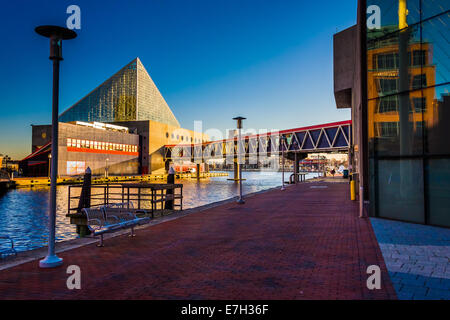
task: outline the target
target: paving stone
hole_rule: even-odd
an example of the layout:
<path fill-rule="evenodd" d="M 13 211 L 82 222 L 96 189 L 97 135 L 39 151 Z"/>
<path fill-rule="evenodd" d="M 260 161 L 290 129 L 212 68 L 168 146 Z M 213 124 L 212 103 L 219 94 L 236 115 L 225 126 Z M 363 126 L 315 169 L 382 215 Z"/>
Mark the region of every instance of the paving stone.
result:
<path fill-rule="evenodd" d="M 385 248 L 389 248 L 390 252 L 395 249 L 399 252 L 396 256 L 396 261 L 391 257 L 385 257 L 386 264 L 399 299 L 448 299 L 448 292 L 450 292 L 450 272 L 449 268 L 450 236 L 450 230 L 445 228 L 441 228 L 373 218 L 371 219 L 374 230 L 384 257 L 384 252 Z M 398 267 L 397 261 L 404 262 L 402 266 Z M 396 276 L 391 276 L 393 272 Z M 424 290 L 427 290 L 424 295 Z"/>
<path fill-rule="evenodd" d="M 399 300 L 412 300 L 414 295 L 412 292 L 405 292 L 397 291 L 397 296 Z"/>
<path fill-rule="evenodd" d="M 433 262 L 444 263 L 449 263 L 449 259 L 442 257 L 431 257 L 430 256 L 429 261 Z"/>
<path fill-rule="evenodd" d="M 401 283 L 405 285 L 420 286 L 422 286 L 422 288 L 425 284 L 425 279 L 421 277 L 414 279 L 401 279 Z"/>
<path fill-rule="evenodd" d="M 446 290 L 433 288 L 430 288 L 427 294 L 427 296 L 433 299 L 440 300 L 449 300 L 450 298 L 450 290 Z"/>
<path fill-rule="evenodd" d="M 425 286 L 429 288 L 435 289 L 446 290 L 450 290 L 450 280 L 446 279 L 436 278 L 428 278 L 426 281 Z"/>

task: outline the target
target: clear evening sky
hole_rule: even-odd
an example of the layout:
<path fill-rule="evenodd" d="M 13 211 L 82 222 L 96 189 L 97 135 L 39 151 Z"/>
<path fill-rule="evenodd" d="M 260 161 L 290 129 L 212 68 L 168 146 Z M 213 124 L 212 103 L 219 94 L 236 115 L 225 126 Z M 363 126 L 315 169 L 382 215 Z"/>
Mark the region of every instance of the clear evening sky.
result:
<path fill-rule="evenodd" d="M 51 85 L 52 73 L 48 40 L 35 34 L 34 27 L 45 24 L 65 25 L 68 15 L 65 8 L 76 3 L 81 9 L 81 30 L 77 30 L 78 38 L 64 43 L 60 82 L 60 113 L 68 108 L 134 58 L 139 57 L 183 127 L 193 129 L 194 120 L 202 120 L 204 129 L 217 128 L 224 131 L 235 126 L 232 117 L 239 115 L 249 118 L 243 125 L 257 129 L 284 129 L 350 119 L 350 110 L 336 110 L 333 93 L 332 35 L 355 23 L 357 1 L 251 0 L 150 0 L 28 1 L 16 0 L 1 3 L 0 14 L 2 49 L 0 53 L 0 152 L 18 160 L 27 155 L 31 148 L 31 124 L 51 124 Z"/>

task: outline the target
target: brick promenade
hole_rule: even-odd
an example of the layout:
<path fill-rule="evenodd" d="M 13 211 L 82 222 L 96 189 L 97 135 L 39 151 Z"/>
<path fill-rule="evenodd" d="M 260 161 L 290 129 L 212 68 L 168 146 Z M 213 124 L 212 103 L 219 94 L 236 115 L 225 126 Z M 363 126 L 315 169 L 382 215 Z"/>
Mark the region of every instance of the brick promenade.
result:
<path fill-rule="evenodd" d="M 60 253 L 64 260 L 64 267 L 47 270 L 39 269 L 37 261 L 24 264 L 0 272 L 0 298 L 5 299 L 396 299 L 395 294 L 369 220 L 357 218 L 357 204 L 348 200 L 348 183 L 314 183 L 310 182 L 288 188 L 284 192 L 277 190 L 248 197 L 244 206 L 230 203 L 137 231 L 137 238 L 121 236 L 106 240 L 104 248 L 97 248 L 94 244 Z M 370 291 L 366 287 L 366 267 L 374 263 L 382 268 L 382 289 Z M 82 277 L 82 290 L 67 290 L 66 285 L 66 267 L 73 264 L 80 265 Z"/>

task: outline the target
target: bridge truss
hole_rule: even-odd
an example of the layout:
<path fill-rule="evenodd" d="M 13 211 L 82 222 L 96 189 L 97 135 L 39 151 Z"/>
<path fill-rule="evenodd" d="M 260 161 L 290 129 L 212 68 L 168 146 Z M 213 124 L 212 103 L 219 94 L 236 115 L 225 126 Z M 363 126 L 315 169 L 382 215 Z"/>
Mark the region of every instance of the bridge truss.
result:
<path fill-rule="evenodd" d="M 352 123 L 350 119 L 349 121 L 338 122 L 300 128 L 285 130 L 263 134 L 243 136 L 239 142 L 237 137 L 230 139 L 201 143 L 203 144 L 190 144 L 168 145 L 164 146 L 164 159 L 168 160 L 183 159 L 197 162 L 212 159 L 223 159 L 237 156 L 239 147 L 243 157 L 248 158 L 262 155 L 269 156 L 275 154 L 279 154 L 283 151 L 286 153 L 308 153 L 329 152 L 348 151 L 352 143 Z"/>

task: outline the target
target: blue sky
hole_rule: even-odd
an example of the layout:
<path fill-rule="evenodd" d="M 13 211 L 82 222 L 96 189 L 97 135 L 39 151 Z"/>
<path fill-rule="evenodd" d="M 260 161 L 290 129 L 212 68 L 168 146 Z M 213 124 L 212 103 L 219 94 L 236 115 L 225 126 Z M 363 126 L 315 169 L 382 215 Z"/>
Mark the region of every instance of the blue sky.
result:
<path fill-rule="evenodd" d="M 63 46 L 64 60 L 61 65 L 60 112 L 65 110 L 134 58 L 139 57 L 183 127 L 193 129 L 194 120 L 202 120 L 204 129 L 217 128 L 223 131 L 235 125 L 231 118 L 240 114 L 248 118 L 244 126 L 259 129 L 282 129 L 350 119 L 350 110 L 337 110 L 334 103 L 333 88 L 332 35 L 356 23 L 356 0 L 335 1 L 215 0 L 121 0 L 23 1 L 3 2 L 0 11 L 0 36 L 3 42 L 0 52 L 0 110 L 0 152 L 19 159 L 28 154 L 31 148 L 31 124 L 47 124 L 51 122 L 51 63 L 48 59 L 49 41 L 34 34 L 34 26 L 45 24 L 65 25 L 67 17 L 66 8 L 73 3 L 81 7 L 81 28 L 77 39 L 65 42 Z"/>

